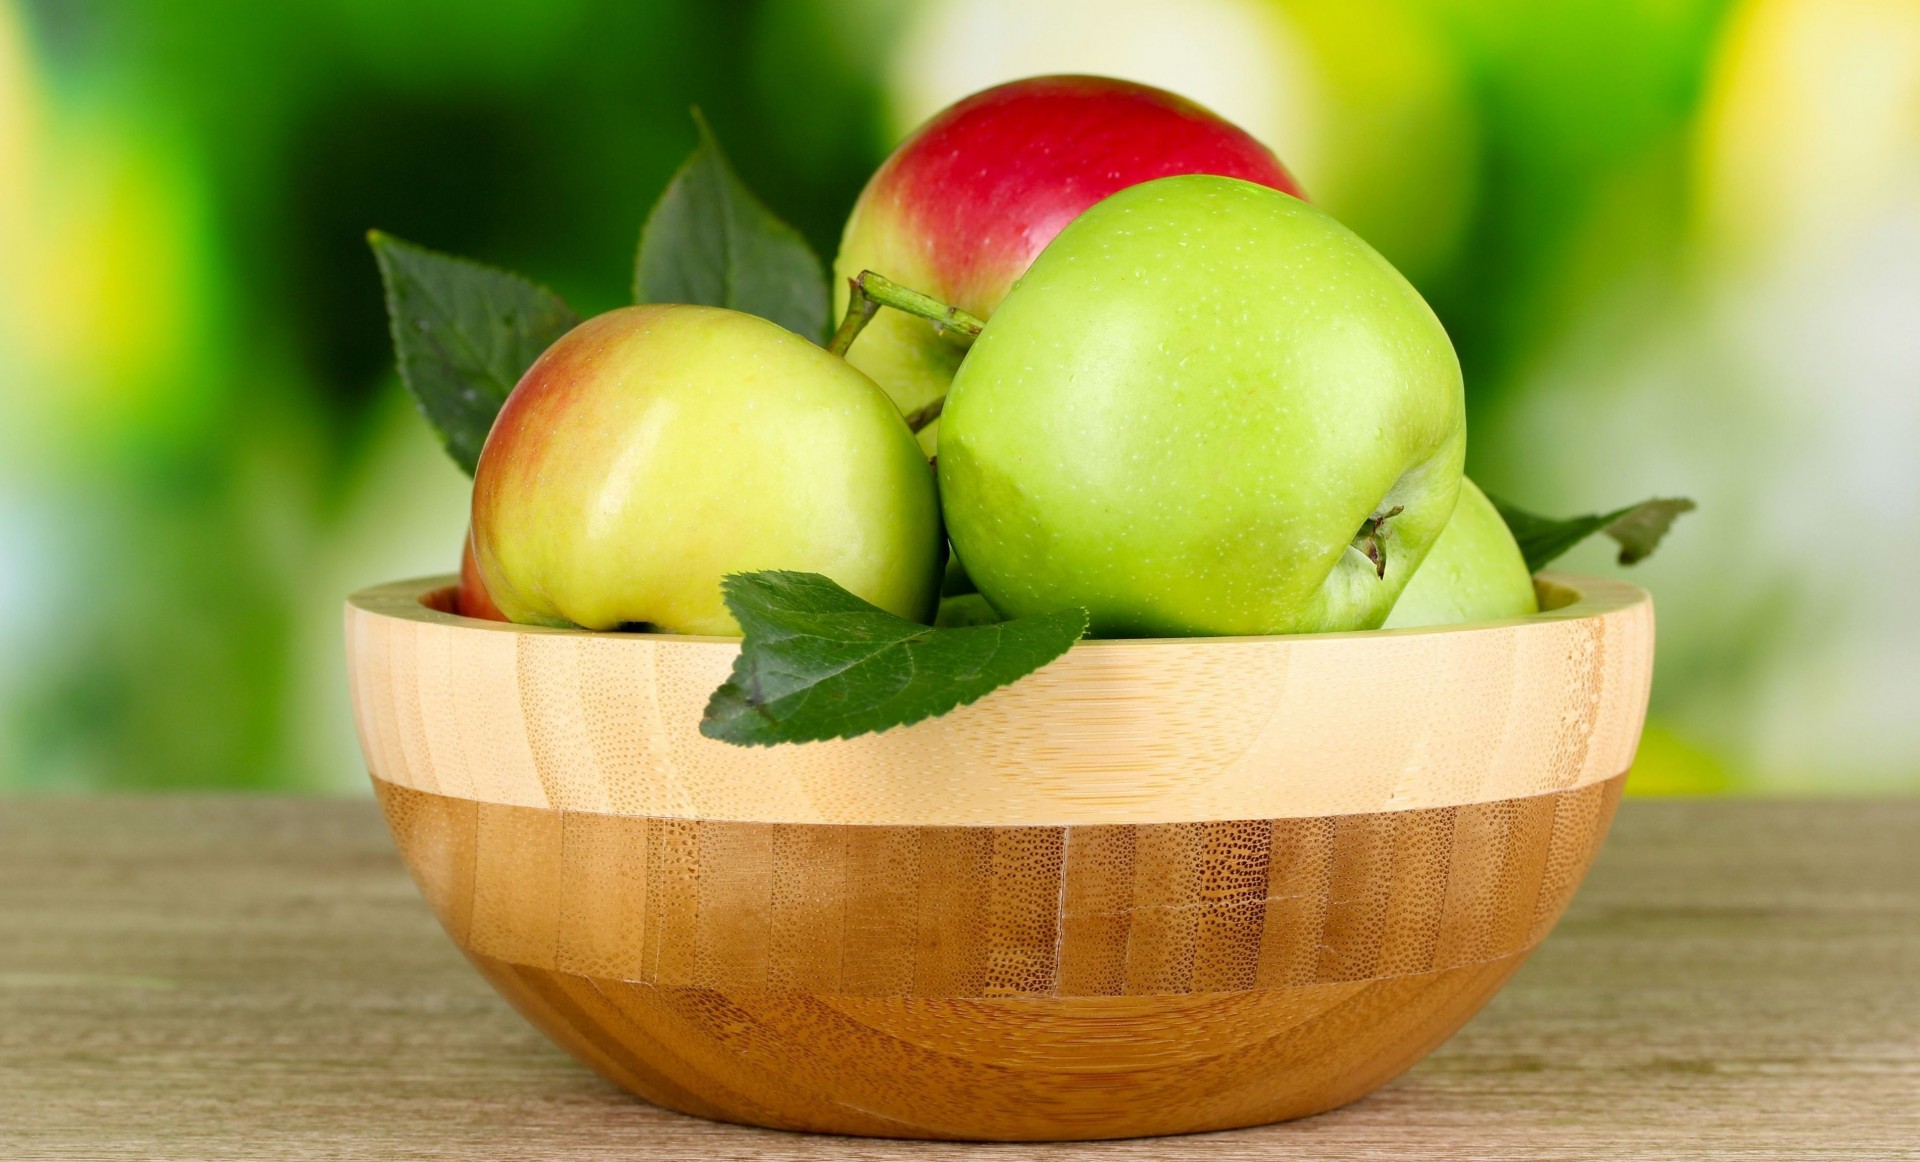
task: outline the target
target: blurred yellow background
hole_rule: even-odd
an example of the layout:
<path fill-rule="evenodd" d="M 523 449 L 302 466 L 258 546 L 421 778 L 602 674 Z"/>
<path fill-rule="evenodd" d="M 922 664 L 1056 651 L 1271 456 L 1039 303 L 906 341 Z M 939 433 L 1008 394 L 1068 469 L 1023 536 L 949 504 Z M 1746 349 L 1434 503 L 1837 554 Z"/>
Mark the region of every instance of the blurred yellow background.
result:
<path fill-rule="evenodd" d="M 1662 632 L 1653 714 L 1631 793 L 1920 792 L 1920 608 L 1908 593 L 1920 568 L 1920 0 L 780 0 L 761 3 L 646 0 L 0 0 L 0 789 L 249 787 L 358 792 L 366 788 L 345 697 L 338 603 L 352 587 L 454 568 L 465 519 L 465 482 L 399 392 L 366 228 L 510 267 L 552 285 L 585 313 L 623 302 L 640 217 L 694 139 L 686 108 L 701 105 L 748 181 L 829 258 L 854 194 L 897 137 L 950 100 L 997 81 L 1043 72 L 1102 72 L 1172 87 L 1240 122 L 1276 149 L 1317 199 L 1397 262 L 1433 303 L 1461 351 L 1472 415 L 1470 470 L 1492 490 L 1537 511 L 1568 515 L 1658 495 L 1692 495 L 1703 505 L 1632 578 L 1656 592 Z M 1615 571 L 1597 544 L 1563 567 Z"/>

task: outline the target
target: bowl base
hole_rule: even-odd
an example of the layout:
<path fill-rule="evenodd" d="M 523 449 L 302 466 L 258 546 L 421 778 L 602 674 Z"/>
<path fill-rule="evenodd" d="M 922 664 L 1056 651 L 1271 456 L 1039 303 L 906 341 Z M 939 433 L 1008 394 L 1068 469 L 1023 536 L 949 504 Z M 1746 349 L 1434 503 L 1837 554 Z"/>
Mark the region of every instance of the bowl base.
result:
<path fill-rule="evenodd" d="M 896 1138 L 1025 1141 L 1105 1139 L 1230 1129 L 1305 1117 L 1358 1100 L 1401 1073 L 1469 1019 L 1527 958 L 1524 951 L 1481 963 L 1373 980 L 1178 996 L 950 998 L 841 996 L 656 986 L 512 964 L 469 951 L 470 958 L 500 993 L 556 1042 L 615 1083 L 657 1105 L 711 1119 L 787 1130 Z"/>

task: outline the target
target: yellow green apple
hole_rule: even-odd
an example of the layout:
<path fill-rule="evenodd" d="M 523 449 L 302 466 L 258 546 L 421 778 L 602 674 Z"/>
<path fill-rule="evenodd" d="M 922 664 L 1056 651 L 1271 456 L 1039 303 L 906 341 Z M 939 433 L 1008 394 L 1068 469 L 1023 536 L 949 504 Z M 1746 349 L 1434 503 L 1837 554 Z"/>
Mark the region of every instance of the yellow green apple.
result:
<path fill-rule="evenodd" d="M 521 623 L 716 635 L 740 632 L 722 600 L 720 581 L 727 574 L 766 569 L 818 572 L 888 612 L 924 622 L 934 611 L 945 554 L 932 472 L 898 410 L 877 385 L 843 360 L 765 319 L 718 308 L 652 304 L 616 310 L 589 320 L 562 337 L 535 362 L 511 393 L 489 434 L 476 468 L 473 502 L 473 550 L 484 588 L 507 619 Z"/>

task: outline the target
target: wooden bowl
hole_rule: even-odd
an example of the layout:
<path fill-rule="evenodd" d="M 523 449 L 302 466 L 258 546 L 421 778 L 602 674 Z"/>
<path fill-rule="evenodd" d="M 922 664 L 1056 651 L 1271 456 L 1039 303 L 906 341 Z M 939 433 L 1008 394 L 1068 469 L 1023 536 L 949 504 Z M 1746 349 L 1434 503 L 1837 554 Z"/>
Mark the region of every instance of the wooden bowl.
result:
<path fill-rule="evenodd" d="M 561 631 L 477 621 L 447 614 L 451 578 L 398 583 L 354 594 L 345 615 L 353 694 L 365 755 L 393 834 L 424 895 L 454 940 L 502 994 L 553 1039 L 618 1084 L 657 1104 L 707 1117 L 787 1129 L 901 1137 L 1022 1140 L 1103 1138 L 1223 1129 L 1314 1114 L 1365 1096 L 1446 1039 L 1502 985 L 1556 921 L 1603 839 L 1642 725 L 1652 665 L 1653 614 L 1645 592 L 1614 581 L 1547 575 L 1540 615 L 1468 627 L 1268 638 L 1086 641 L 1038 673 L 941 719 L 848 741 L 744 750 L 700 737 L 696 723 L 737 652 L 731 640 Z"/>

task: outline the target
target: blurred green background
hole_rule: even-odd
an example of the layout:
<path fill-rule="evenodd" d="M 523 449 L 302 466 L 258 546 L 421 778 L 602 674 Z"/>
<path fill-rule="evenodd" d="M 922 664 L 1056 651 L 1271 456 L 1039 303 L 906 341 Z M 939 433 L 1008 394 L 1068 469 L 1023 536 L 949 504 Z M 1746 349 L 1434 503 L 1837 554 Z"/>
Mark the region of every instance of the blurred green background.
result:
<path fill-rule="evenodd" d="M 838 0 L 299 0 L 0 0 L 0 788 L 62 790 L 199 786 L 365 791 L 344 689 L 338 607 L 350 588 L 454 568 L 464 526 L 465 484 L 398 390 L 367 227 L 529 273 L 589 313 L 623 302 L 640 217 L 694 138 L 687 107 L 702 106 L 748 181 L 829 258 L 852 197 L 898 135 L 949 100 L 1008 77 L 1059 71 L 1106 72 L 1173 87 L 1234 118 L 1277 149 L 1317 199 L 1397 261 L 1433 302 L 1461 351 L 1472 411 L 1470 470 L 1493 490 L 1541 512 L 1569 513 L 1678 493 L 1703 504 L 1632 578 L 1656 591 L 1662 639 L 1653 715 L 1630 792 L 1666 793 L 1920 792 L 1920 614 L 1910 592 L 1920 569 L 1920 3 L 1913 0 Z M 1566 567 L 1614 572 L 1604 547 L 1590 546 Z"/>

